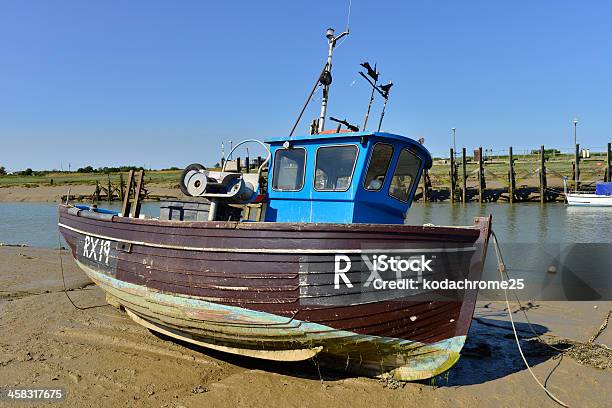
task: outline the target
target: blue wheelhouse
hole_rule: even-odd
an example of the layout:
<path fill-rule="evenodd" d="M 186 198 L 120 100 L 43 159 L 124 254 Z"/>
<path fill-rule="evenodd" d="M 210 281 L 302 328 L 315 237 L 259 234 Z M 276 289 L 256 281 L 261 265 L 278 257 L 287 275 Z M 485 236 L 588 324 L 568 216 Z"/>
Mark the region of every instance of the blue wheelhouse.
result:
<path fill-rule="evenodd" d="M 265 141 L 270 145 L 271 157 L 268 185 L 268 206 L 264 221 L 277 222 L 364 223 L 391 224 L 402 224 L 412 201 L 423 170 L 431 167 L 431 157 L 427 149 L 412 139 L 390 133 L 345 132 L 286 138 L 276 138 Z"/>

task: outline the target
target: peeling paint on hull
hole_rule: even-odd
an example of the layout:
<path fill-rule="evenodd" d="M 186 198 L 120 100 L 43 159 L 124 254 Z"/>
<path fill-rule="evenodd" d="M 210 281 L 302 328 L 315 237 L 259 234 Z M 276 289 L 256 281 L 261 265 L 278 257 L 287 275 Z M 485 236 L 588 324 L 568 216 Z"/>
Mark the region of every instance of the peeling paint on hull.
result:
<path fill-rule="evenodd" d="M 466 337 L 460 336 L 431 344 L 425 344 L 402 339 L 362 335 L 314 323 L 295 320 L 291 321 L 276 315 L 216 304 L 201 300 L 154 292 L 145 287 L 134 285 L 112 278 L 77 261 L 77 263 L 96 284 L 116 299 L 137 323 L 166 335 L 212 349 L 245 356 L 281 361 L 297 361 L 309 359 L 320 353 L 326 354 L 325 359 L 342 361 L 353 372 L 375 376 L 390 371 L 396 378 L 407 381 L 430 378 L 447 370 L 457 362 Z M 200 315 L 220 315 L 230 316 L 237 322 L 243 322 L 244 328 L 222 328 L 214 323 L 194 322 L 189 325 L 175 326 L 178 316 L 191 315 L 195 311 Z M 255 343 L 243 341 L 250 337 L 258 337 Z M 266 334 L 256 330 L 256 326 L 265 327 Z M 243 348 L 227 345 L 243 344 Z M 269 349 L 277 350 L 276 354 Z"/>
<path fill-rule="evenodd" d="M 388 371 L 401 380 L 416 380 L 430 378 L 447 370 L 458 360 L 471 322 L 477 292 L 468 292 L 461 302 L 423 301 L 381 301 L 333 306 L 323 306 L 305 303 L 300 280 L 305 272 L 300 267 L 301 251 L 310 254 L 332 253 L 341 247 L 358 252 L 362 241 L 375 246 L 432 250 L 442 244 L 452 248 L 467 248 L 471 251 L 467 263 L 454 265 L 473 279 L 481 276 L 491 219 L 479 219 L 475 227 L 461 228 L 366 225 L 192 222 L 170 222 L 121 218 L 91 219 L 60 205 L 60 228 L 78 264 L 96 284 L 102 288 L 113 302 L 124 307 L 137 322 L 153 330 L 200 345 L 236 354 L 282 361 L 296 361 L 316 356 L 324 364 L 330 364 L 356 374 L 374 376 Z M 242 253 L 239 248 L 255 248 L 259 244 L 263 251 Z M 480 243 L 481 253 L 469 248 Z"/>

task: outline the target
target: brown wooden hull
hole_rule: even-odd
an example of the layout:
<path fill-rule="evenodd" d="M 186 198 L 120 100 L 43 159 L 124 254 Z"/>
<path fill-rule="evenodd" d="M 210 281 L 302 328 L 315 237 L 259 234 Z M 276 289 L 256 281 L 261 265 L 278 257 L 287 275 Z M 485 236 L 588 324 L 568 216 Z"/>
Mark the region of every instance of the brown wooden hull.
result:
<path fill-rule="evenodd" d="M 337 252 L 359 256 L 365 248 L 408 249 L 416 251 L 465 250 L 467 255 L 448 259 L 437 274 L 459 274 L 473 280 L 481 278 L 491 219 L 477 218 L 475 227 L 461 228 L 392 225 L 205 222 L 184 222 L 135 219 L 97 215 L 65 206 L 60 206 L 59 227 L 79 264 L 95 282 L 142 324 L 227 351 L 246 350 L 245 354 L 266 357 L 265 351 L 312 350 L 295 355 L 308 356 L 319 352 L 349 368 L 369 374 L 392 370 L 401 379 L 427 378 L 449 368 L 457 359 L 470 326 L 477 292 L 468 290 L 455 300 L 435 300 L 412 297 L 377 300 L 359 293 L 345 295 L 336 302 L 327 285 L 320 285 L 309 270 L 323 258 Z M 270 358 L 291 360 L 287 353 Z"/>

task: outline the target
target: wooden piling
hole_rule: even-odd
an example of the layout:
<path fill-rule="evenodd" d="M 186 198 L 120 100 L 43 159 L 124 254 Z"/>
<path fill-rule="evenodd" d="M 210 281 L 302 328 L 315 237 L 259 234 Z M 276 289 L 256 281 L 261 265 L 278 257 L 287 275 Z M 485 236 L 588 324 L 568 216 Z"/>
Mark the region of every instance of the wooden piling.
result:
<path fill-rule="evenodd" d="M 100 200 L 100 193 L 101 191 L 100 186 L 98 181 L 96 181 L 96 187 L 93 195 L 92 200 L 94 203 L 98 203 Z"/>
<path fill-rule="evenodd" d="M 575 147 L 575 153 L 574 174 L 574 183 L 575 191 L 579 191 L 580 170 L 580 144 L 576 144 Z"/>
<path fill-rule="evenodd" d="M 461 198 L 463 203 L 465 204 L 467 200 L 467 171 L 466 160 L 467 162 L 466 155 L 466 149 L 464 146 L 462 149 L 462 196 Z"/>
<path fill-rule="evenodd" d="M 450 148 L 450 173 L 449 171 L 450 179 L 450 197 L 451 203 L 455 203 L 456 184 L 457 176 L 456 178 L 455 157 L 455 153 L 453 148 Z"/>
<path fill-rule="evenodd" d="M 515 176 L 514 166 L 513 149 L 511 145 L 509 148 L 509 171 L 508 169 L 509 186 L 508 190 L 509 196 L 509 203 L 513 203 L 514 201 L 514 194 L 516 185 Z"/>
<path fill-rule="evenodd" d="M 123 173 L 120 173 L 119 188 L 119 200 L 123 202 L 124 198 L 124 194 L 125 184 L 123 176 Z"/>
<path fill-rule="evenodd" d="M 110 176 L 110 174 L 108 174 L 107 193 L 107 200 L 110 204 L 111 203 L 113 195 L 113 190 L 111 181 Z"/>
<path fill-rule="evenodd" d="M 134 192 L 134 201 L 133 206 L 131 210 L 130 216 L 134 218 L 139 218 L 141 207 L 140 197 L 141 193 L 144 183 L 144 170 L 139 170 L 138 173 L 135 173 L 136 181 Z"/>
<path fill-rule="evenodd" d="M 478 189 L 479 203 L 482 203 L 484 198 L 485 189 L 486 183 L 485 185 L 484 164 L 482 151 L 482 147 L 478 147 L 478 175 L 479 187 Z"/>
<path fill-rule="evenodd" d="M 612 182 L 612 143 L 608 143 L 607 146 L 607 155 L 606 178 L 605 182 Z"/>
<path fill-rule="evenodd" d="M 246 156 L 245 159 L 245 165 L 246 173 L 250 173 L 250 160 L 249 156 Z"/>
<path fill-rule="evenodd" d="M 541 145 L 540 150 L 540 203 L 543 204 L 545 203 L 546 191 L 547 185 L 546 178 L 545 155 L 545 149 L 544 145 Z"/>
<path fill-rule="evenodd" d="M 236 164 L 237 172 L 240 173 L 242 169 L 241 164 L 241 159 L 242 158 L 238 157 L 236 159 Z"/>
<path fill-rule="evenodd" d="M 134 178 L 134 170 L 130 170 L 128 174 L 128 177 L 126 189 L 123 195 L 124 196 L 122 205 L 121 216 L 126 217 L 130 216 L 129 215 L 131 205 L 130 202 L 130 193 L 132 186 L 132 185 Z"/>
<path fill-rule="evenodd" d="M 425 202 L 429 201 L 429 197 L 428 178 L 428 170 L 424 169 L 423 172 L 421 179 L 421 186 L 422 190 L 423 202 Z"/>

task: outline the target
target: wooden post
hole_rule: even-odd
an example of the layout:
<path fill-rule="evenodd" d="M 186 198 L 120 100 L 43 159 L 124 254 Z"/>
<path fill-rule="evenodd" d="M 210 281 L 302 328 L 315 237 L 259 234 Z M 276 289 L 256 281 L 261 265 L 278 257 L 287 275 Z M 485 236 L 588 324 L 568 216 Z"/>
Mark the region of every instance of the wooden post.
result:
<path fill-rule="evenodd" d="M 241 164 L 241 159 L 242 158 L 238 157 L 236 159 L 236 164 L 237 172 L 240 173 L 242 169 Z"/>
<path fill-rule="evenodd" d="M 482 147 L 478 147 L 478 166 L 479 164 L 478 172 L 479 190 L 478 188 L 479 199 L 479 203 L 483 203 L 485 185 L 484 166 L 482 150 Z"/>
<path fill-rule="evenodd" d="M 512 146 L 510 147 L 509 148 L 509 168 L 508 172 L 509 182 L 509 186 L 508 190 L 509 194 L 509 203 L 513 203 L 514 199 L 515 185 L 515 178 L 514 165 L 513 150 Z"/>
<path fill-rule="evenodd" d="M 580 160 L 580 145 L 576 143 L 575 148 L 575 158 L 574 175 L 575 187 L 575 191 L 578 191 L 579 188 L 580 172 L 579 164 Z"/>
<path fill-rule="evenodd" d="M 141 205 L 140 198 L 141 191 L 143 186 L 144 174 L 144 170 L 140 170 L 137 177 L 135 189 L 134 194 L 134 205 L 131 211 L 131 217 L 138 218 L 140 214 Z"/>
<path fill-rule="evenodd" d="M 96 186 L 92 199 L 93 202 L 98 203 L 100 200 L 100 186 L 98 181 L 96 181 Z"/>
<path fill-rule="evenodd" d="M 125 191 L 123 195 L 123 201 L 121 213 L 121 216 L 125 217 L 129 216 L 131 204 L 130 203 L 130 193 L 133 181 L 134 175 L 134 170 L 130 170 L 128 176 L 128 178 L 126 187 Z"/>
<path fill-rule="evenodd" d="M 465 204 L 467 200 L 467 178 L 466 153 L 466 149 L 464 146 L 462 149 L 462 202 Z"/>
<path fill-rule="evenodd" d="M 608 182 L 612 181 L 612 143 L 608 143 L 608 151 L 606 155 L 606 164 L 607 162 L 606 169 L 606 181 Z"/>
<path fill-rule="evenodd" d="M 423 202 L 427 202 L 429 197 L 429 194 L 427 182 L 428 174 L 428 170 L 423 170 L 423 172 L 421 178 Z"/>
<path fill-rule="evenodd" d="M 119 188 L 119 200 L 122 201 L 123 201 L 124 197 L 124 192 L 125 184 L 124 180 L 123 175 L 124 174 L 120 173 Z"/>
<path fill-rule="evenodd" d="M 250 173 L 250 159 L 248 155 L 246 158 L 245 156 L 245 165 L 246 173 Z"/>
<path fill-rule="evenodd" d="M 107 194 L 107 201 L 110 203 L 112 200 L 112 182 L 111 184 L 110 174 L 108 174 Z"/>
<path fill-rule="evenodd" d="M 545 203 L 546 184 L 546 178 L 545 155 L 545 150 L 544 145 L 541 145 L 540 152 L 540 203 L 543 204 Z"/>
<path fill-rule="evenodd" d="M 259 168 L 263 162 L 263 160 L 261 156 L 258 156 L 257 159 L 257 167 Z"/>
<path fill-rule="evenodd" d="M 455 153 L 453 148 L 450 148 L 450 197 L 451 203 L 454 203 L 455 201 L 456 180 L 457 180 L 456 174 L 455 163 Z"/>

